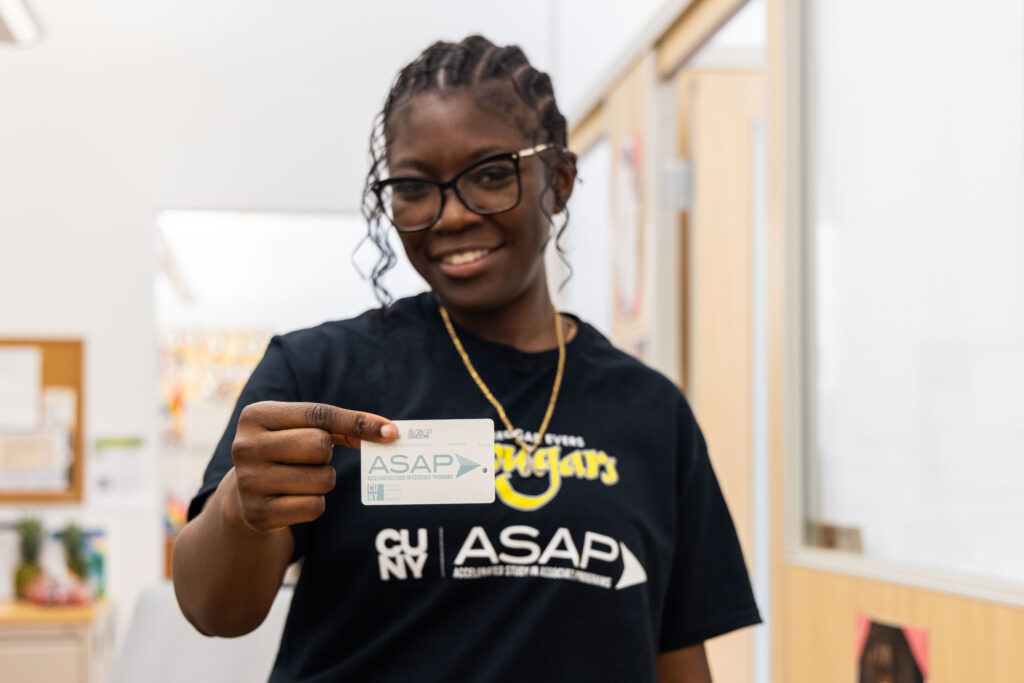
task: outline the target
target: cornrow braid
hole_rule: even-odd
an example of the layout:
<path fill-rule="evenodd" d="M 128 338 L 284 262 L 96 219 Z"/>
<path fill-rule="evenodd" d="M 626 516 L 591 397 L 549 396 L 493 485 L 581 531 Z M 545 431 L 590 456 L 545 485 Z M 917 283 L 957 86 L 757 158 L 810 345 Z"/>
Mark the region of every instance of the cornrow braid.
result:
<path fill-rule="evenodd" d="M 519 46 L 498 46 L 481 35 L 472 35 L 457 43 L 439 41 L 432 44 L 398 73 L 381 111 L 376 117 L 370 136 L 369 155 L 370 167 L 363 192 L 362 211 L 367 221 L 367 234 L 360 243 L 373 242 L 380 255 L 367 277 L 382 307 L 387 308 L 394 300 L 382 282 L 383 277 L 397 262 L 397 256 L 389 240 L 390 225 L 373 190 L 374 185 L 383 179 L 386 172 L 388 146 L 393 138 L 392 117 L 398 107 L 418 94 L 445 92 L 460 88 L 471 88 L 492 83 L 509 83 L 516 97 L 533 110 L 536 123 L 535 130 L 523 132 L 532 137 L 534 144 L 549 142 L 560 146 L 562 155 L 567 155 L 567 122 L 557 106 L 550 77 L 532 66 Z M 554 169 L 566 156 L 549 161 L 548 155 L 538 155 L 547 168 L 546 183 L 540 199 L 541 209 L 550 222 L 553 218 L 543 205 L 544 194 L 553 191 Z M 560 241 L 568 224 L 568 208 L 560 205 L 566 216 L 555 237 L 556 250 L 571 274 L 571 268 Z M 521 129 L 526 123 L 517 121 Z"/>

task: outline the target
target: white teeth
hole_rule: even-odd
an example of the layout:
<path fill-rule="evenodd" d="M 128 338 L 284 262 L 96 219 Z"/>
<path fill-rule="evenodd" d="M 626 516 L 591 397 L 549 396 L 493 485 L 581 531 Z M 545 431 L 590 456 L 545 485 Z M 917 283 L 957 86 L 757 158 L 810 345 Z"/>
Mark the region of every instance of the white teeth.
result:
<path fill-rule="evenodd" d="M 446 255 L 442 260 L 445 264 L 458 265 L 473 262 L 483 257 L 488 254 L 490 250 L 486 249 L 467 251 Z"/>

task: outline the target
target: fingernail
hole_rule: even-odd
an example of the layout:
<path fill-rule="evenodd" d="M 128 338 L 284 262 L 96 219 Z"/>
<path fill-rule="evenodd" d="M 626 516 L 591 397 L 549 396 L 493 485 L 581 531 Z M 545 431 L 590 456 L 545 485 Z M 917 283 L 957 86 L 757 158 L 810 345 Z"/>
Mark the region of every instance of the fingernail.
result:
<path fill-rule="evenodd" d="M 389 439 L 397 435 L 397 431 L 395 427 L 390 424 L 386 424 L 381 427 L 380 431 L 382 438 Z"/>

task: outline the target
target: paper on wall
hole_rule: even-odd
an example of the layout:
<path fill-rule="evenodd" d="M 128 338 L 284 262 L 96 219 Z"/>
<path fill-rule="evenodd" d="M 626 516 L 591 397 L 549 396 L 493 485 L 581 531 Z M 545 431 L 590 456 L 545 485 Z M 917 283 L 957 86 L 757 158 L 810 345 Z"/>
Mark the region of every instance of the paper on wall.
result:
<path fill-rule="evenodd" d="M 120 508 L 144 505 L 149 501 L 149 491 L 147 487 L 147 474 L 145 442 L 141 437 L 133 436 L 124 437 L 105 437 L 96 439 L 87 472 L 90 499 L 102 507 Z"/>
<path fill-rule="evenodd" d="M 29 434 L 0 434 L 0 490 L 64 491 L 68 488 L 70 479 L 71 451 L 69 435 L 65 432 L 53 431 L 53 432 Z"/>
<path fill-rule="evenodd" d="M 71 387 L 52 386 L 42 389 L 43 423 L 45 427 L 71 433 L 75 432 L 77 425 L 77 391 Z"/>
<path fill-rule="evenodd" d="M 42 377 L 42 351 L 36 346 L 2 346 L 0 350 L 0 431 L 31 431 L 39 428 L 41 421 L 41 401 L 40 397 Z"/>

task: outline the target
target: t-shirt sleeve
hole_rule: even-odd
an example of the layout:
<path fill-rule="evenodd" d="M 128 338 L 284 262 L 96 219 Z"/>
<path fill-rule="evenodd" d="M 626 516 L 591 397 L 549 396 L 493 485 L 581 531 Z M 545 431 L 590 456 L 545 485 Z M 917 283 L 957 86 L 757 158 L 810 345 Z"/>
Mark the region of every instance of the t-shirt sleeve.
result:
<path fill-rule="evenodd" d="M 706 443 L 695 420 L 687 407 L 680 421 L 679 443 L 682 449 L 678 488 L 676 543 L 666 596 L 659 647 L 662 652 L 683 648 L 761 621 L 735 528 L 709 459 Z"/>
<path fill-rule="evenodd" d="M 263 357 L 254 370 L 242 391 L 225 430 L 204 473 L 202 485 L 190 503 L 188 511 L 188 520 L 193 519 L 200 513 L 206 501 L 233 465 L 231 450 L 242 410 L 250 404 L 266 400 L 281 401 L 301 401 L 296 375 L 287 355 L 282 337 L 276 336 L 271 339 Z M 301 525 L 292 527 L 296 547 L 295 560 L 305 554 Z"/>

